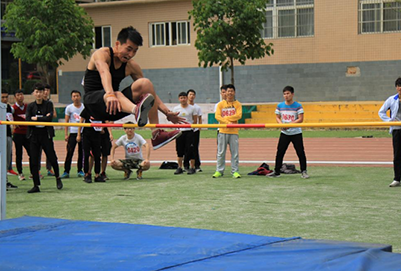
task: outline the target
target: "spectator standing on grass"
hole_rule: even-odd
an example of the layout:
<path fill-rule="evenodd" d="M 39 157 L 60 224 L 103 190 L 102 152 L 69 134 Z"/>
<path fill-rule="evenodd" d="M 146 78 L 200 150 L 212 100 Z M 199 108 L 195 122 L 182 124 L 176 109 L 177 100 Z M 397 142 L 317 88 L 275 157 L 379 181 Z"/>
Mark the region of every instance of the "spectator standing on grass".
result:
<path fill-rule="evenodd" d="M 401 108 L 400 104 L 401 86 L 401 76 L 395 80 L 395 86 L 397 94 L 391 96 L 386 100 L 382 106 L 379 111 L 379 115 L 382 120 L 386 122 L 401 121 Z M 389 187 L 400 187 L 401 171 L 401 126 L 390 126 L 390 133 L 392 134 L 393 154 L 393 162 L 394 178 Z M 390 110 L 390 117 L 387 116 L 387 111 Z"/>
<path fill-rule="evenodd" d="M 277 148 L 275 163 L 275 168 L 273 172 L 265 176 L 270 177 L 280 177 L 280 170 L 282 166 L 284 156 L 290 143 L 292 142 L 298 156 L 301 169 L 301 178 L 309 178 L 307 171 L 307 162 L 304 147 L 302 133 L 302 129 L 298 127 L 293 127 L 291 128 L 282 128 Z M 290 86 L 286 86 L 283 91 L 284 102 L 279 103 L 275 111 L 277 123 L 281 124 L 288 123 L 302 123 L 304 119 L 304 111 L 301 104 L 293 100 L 294 96 L 294 88 Z"/>
<path fill-rule="evenodd" d="M 220 89 L 220 92 L 221 100 L 225 100 L 226 99 L 227 85 L 222 85 Z M 213 113 L 215 113 L 217 109 L 217 106 L 219 103 L 220 102 L 216 103 L 214 109 Z M 217 128 L 217 142 L 218 144 L 218 140 L 219 128 Z"/>
<path fill-rule="evenodd" d="M 194 152 L 195 166 L 195 170 L 198 172 L 202 172 L 201 168 L 200 167 L 201 164 L 199 152 L 200 134 L 200 129 L 198 128 L 194 128 L 193 137 Z M 195 109 L 195 113 L 197 116 L 197 124 L 202 124 L 202 110 L 200 106 L 196 104 L 195 103 L 196 94 L 195 90 L 191 89 L 187 91 L 188 99 L 188 103 L 194 107 Z M 189 159 L 185 155 L 184 160 L 184 167 L 187 171 L 189 168 Z"/>
<path fill-rule="evenodd" d="M 39 186 L 40 182 L 39 174 L 38 170 L 40 161 L 39 159 L 41 150 L 43 149 L 50 162 L 52 167 L 53 167 L 57 185 L 57 189 L 62 189 L 63 185 L 60 177 L 59 176 L 59 168 L 56 154 L 54 148 L 53 138 L 55 135 L 53 126 L 47 126 L 37 125 L 37 126 L 28 126 L 27 136 L 30 142 L 30 168 L 33 179 L 34 185 L 32 189 L 27 192 L 30 193 L 35 193 L 40 192 Z M 28 105 L 26 113 L 26 121 L 47 122 L 51 122 L 53 117 L 53 103 L 43 100 L 43 92 L 44 88 L 42 84 L 36 83 L 32 94 L 36 100 Z"/>
<path fill-rule="evenodd" d="M 101 132 L 101 173 L 100 175 L 103 179 L 108 180 L 108 178 L 106 174 L 106 170 L 108 162 L 108 156 L 110 155 L 112 146 L 113 138 L 111 127 L 104 127 Z M 105 121 L 107 122 L 105 123 L 113 123 L 111 122 Z"/>
<path fill-rule="evenodd" d="M 12 129 L 10 125 L 6 125 L 6 149 L 7 167 L 11 164 L 12 158 Z M 6 120 L 9 121 L 13 121 L 13 109 L 8 103 L 8 92 L 4 90 L 3 90 L 1 94 L 1 102 L 5 104 L 6 104 L 7 108 L 6 109 Z M 7 181 L 6 185 L 7 189 L 10 189 L 19 188 L 8 181 L 8 177 L 5 178 L 7 178 L 6 182 Z"/>
<path fill-rule="evenodd" d="M 85 175 L 84 178 L 84 182 L 88 183 L 92 183 L 92 169 L 89 165 L 89 158 L 92 154 L 94 161 L 95 166 L 94 170 L 95 174 L 94 182 L 105 182 L 105 180 L 100 176 L 101 164 L 100 160 L 101 154 L 100 148 L 101 144 L 101 135 L 102 127 L 84 127 L 81 134 L 81 129 L 78 129 L 77 141 L 80 142 L 82 140 L 84 155 L 84 171 Z M 81 113 L 80 123 L 92 123 L 96 124 L 98 123 L 102 123 L 102 121 L 94 119 L 85 108 Z"/>
<path fill-rule="evenodd" d="M 53 104 L 53 114 L 52 118 L 56 118 L 57 116 L 57 114 L 52 100 L 50 99 L 51 87 L 49 84 L 45 84 L 44 87 L 43 96 L 43 100 L 47 101 Z M 48 158 L 46 156 L 46 164 L 47 176 L 55 176 L 55 173 L 53 172 L 51 164 Z M 40 151 L 40 160 L 41 162 L 42 152 L 42 151 Z M 41 167 L 39 163 L 39 171 Z"/>
<path fill-rule="evenodd" d="M 135 133 L 135 128 L 131 127 L 125 127 L 124 130 L 126 134 L 120 137 L 113 145 L 111 152 L 111 165 L 113 169 L 118 170 L 124 171 L 124 180 L 128 180 L 132 173 L 132 169 L 137 169 L 137 180 L 142 179 L 142 172 L 148 170 L 150 167 L 150 152 L 151 148 L 144 138 L 140 135 Z M 115 150 L 120 146 L 124 147 L 125 153 L 125 159 L 115 160 Z M 132 122 L 128 122 L 125 124 L 133 124 Z"/>
<path fill-rule="evenodd" d="M 225 160 L 227 145 L 231 146 L 230 147 L 231 159 L 231 171 L 233 178 L 241 178 L 239 171 L 239 128 L 220 128 L 218 135 L 217 164 L 216 171 L 212 177 L 217 178 L 224 176 L 225 166 Z M 216 120 L 221 124 L 237 124 L 242 117 L 242 106 L 240 102 L 235 99 L 235 86 L 231 84 L 227 85 L 226 99 L 219 102 L 216 109 L 215 116 Z"/>
<path fill-rule="evenodd" d="M 81 129 L 81 127 L 73 126 L 65 126 L 65 140 L 67 143 L 66 147 L 67 151 L 64 164 L 64 172 L 60 178 L 69 178 L 72 160 L 75 150 L 77 143 L 78 145 L 78 152 L 77 169 L 77 173 L 78 177 L 84 177 L 84 174 L 82 170 L 83 166 L 83 154 L 82 143 L 77 141 L 78 129 Z M 73 103 L 69 105 L 65 108 L 65 123 L 80 123 L 80 115 L 84 108 L 84 106 L 81 100 L 81 93 L 77 90 L 72 90 L 71 94 L 71 98 Z"/>
<path fill-rule="evenodd" d="M 29 141 L 26 136 L 28 127 L 23 125 L 15 125 L 14 128 L 13 139 L 15 146 L 16 161 L 16 165 L 18 173 L 18 178 L 21 182 L 26 179 L 23 173 L 22 161 L 23 153 L 23 149 L 24 147 L 29 157 L 30 153 L 30 145 Z M 13 116 L 14 120 L 19 122 L 22 121 L 26 121 L 26 115 L 27 105 L 24 101 L 24 97 L 23 90 L 19 89 L 14 93 L 15 99 L 15 104 L 12 106 L 14 111 Z"/>
<path fill-rule="evenodd" d="M 193 138 L 194 136 L 193 128 L 179 128 L 182 135 L 176 139 L 176 147 L 178 167 L 174 174 L 181 174 L 184 172 L 182 168 L 183 166 L 183 158 L 186 157 L 189 159 L 189 168 L 186 174 L 192 174 L 196 173 L 195 167 L 194 150 Z M 188 97 L 186 92 L 180 92 L 178 98 L 180 104 L 173 108 L 173 112 L 178 113 L 178 116 L 185 119 L 185 122 L 189 124 L 197 124 L 197 114 L 194 107 L 188 103 Z"/>

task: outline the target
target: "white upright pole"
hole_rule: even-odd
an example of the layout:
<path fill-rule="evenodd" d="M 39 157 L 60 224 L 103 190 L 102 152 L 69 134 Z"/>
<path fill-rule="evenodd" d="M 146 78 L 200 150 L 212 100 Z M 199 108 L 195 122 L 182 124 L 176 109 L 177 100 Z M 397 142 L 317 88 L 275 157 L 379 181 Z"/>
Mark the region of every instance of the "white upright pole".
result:
<path fill-rule="evenodd" d="M 7 159 L 6 155 L 7 151 L 7 144 L 6 125 L 0 125 L 0 220 L 4 220 L 6 217 L 6 198 L 7 168 Z M 6 119 L 6 110 L 7 106 L 5 104 L 1 103 L 0 104 L 0 120 L 5 121 Z"/>

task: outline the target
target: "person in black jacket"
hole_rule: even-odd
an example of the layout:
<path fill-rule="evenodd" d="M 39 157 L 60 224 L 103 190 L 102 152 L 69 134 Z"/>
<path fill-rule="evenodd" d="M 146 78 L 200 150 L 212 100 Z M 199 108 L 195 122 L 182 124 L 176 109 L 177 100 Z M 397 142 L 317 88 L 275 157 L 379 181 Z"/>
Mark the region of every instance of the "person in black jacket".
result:
<path fill-rule="evenodd" d="M 53 126 L 48 126 L 39 125 L 35 126 L 28 126 L 27 137 L 30 141 L 30 168 L 33 179 L 34 185 L 32 189 L 27 192 L 32 193 L 40 192 L 39 186 L 40 182 L 39 174 L 38 170 L 40 161 L 40 149 L 43 149 L 54 170 L 57 185 L 57 189 L 62 189 L 63 185 L 59 175 L 58 159 L 55 152 L 54 147 L 53 138 L 55 134 Z M 53 103 L 43 100 L 43 94 L 44 86 L 40 83 L 35 84 L 35 85 L 32 93 L 36 100 L 28 105 L 26 113 L 26 121 L 51 122 L 53 117 Z"/>

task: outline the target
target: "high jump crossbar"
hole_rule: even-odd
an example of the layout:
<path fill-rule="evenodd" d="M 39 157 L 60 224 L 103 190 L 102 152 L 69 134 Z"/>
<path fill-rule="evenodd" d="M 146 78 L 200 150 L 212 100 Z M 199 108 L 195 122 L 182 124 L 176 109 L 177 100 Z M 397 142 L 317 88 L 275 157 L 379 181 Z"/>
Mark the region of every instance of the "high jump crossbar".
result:
<path fill-rule="evenodd" d="M 308 128 L 320 128 L 343 127 L 378 127 L 401 126 L 401 122 L 334 122 L 330 123 L 295 123 L 279 124 L 277 123 L 273 124 L 269 123 L 253 124 L 148 124 L 140 128 L 235 128 L 252 129 L 275 128 L 289 128 L 293 127 Z M 128 128 L 132 127 L 135 128 L 139 126 L 136 124 L 110 123 L 73 123 L 51 122 L 23 121 L 0 121 L 0 125 L 11 125 L 34 126 L 40 125 L 41 126 L 56 126 L 95 127 L 117 127 Z"/>

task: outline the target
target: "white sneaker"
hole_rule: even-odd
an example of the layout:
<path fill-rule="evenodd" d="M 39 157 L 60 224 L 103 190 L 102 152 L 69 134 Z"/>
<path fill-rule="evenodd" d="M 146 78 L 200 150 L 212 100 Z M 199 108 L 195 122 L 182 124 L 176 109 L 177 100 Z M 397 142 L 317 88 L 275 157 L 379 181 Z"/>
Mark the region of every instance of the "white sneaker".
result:
<path fill-rule="evenodd" d="M 396 187 L 400 186 L 400 181 L 398 181 L 394 180 L 389 186 L 390 187 Z"/>
<path fill-rule="evenodd" d="M 18 175 L 18 179 L 21 181 L 27 180 L 26 179 L 25 177 L 22 173 Z"/>
<path fill-rule="evenodd" d="M 304 171 L 302 171 L 301 176 L 301 178 L 307 179 L 311 176 L 308 175 L 306 170 Z"/>

